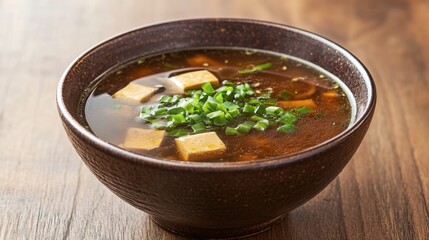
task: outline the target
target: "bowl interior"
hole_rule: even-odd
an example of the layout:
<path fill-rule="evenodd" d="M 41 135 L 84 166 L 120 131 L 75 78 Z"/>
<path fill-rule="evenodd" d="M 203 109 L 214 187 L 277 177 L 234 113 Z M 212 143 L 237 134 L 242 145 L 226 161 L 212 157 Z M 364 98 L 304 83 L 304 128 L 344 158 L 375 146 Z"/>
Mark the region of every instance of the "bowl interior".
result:
<path fill-rule="evenodd" d="M 346 131 L 339 135 L 343 135 L 368 115 L 375 102 L 375 88 L 370 76 L 366 69 L 357 59 L 344 49 L 330 41 L 314 34 L 279 24 L 249 20 L 227 19 L 195 19 L 159 24 L 143 28 L 117 36 L 89 50 L 75 61 L 66 72 L 59 87 L 59 105 L 64 105 L 67 112 L 72 117 L 72 121 L 82 124 L 78 115 L 78 108 L 82 94 L 94 79 L 113 67 L 136 58 L 167 52 L 193 48 L 216 47 L 234 47 L 260 49 L 287 54 L 309 61 L 321 67 L 335 75 L 347 85 L 356 100 L 356 115 L 355 120 Z"/>

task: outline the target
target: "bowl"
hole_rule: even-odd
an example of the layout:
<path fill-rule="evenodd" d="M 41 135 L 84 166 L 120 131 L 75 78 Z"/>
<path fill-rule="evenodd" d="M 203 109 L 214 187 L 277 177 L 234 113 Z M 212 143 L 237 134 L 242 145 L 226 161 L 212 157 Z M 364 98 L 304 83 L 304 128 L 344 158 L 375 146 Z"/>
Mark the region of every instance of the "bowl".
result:
<path fill-rule="evenodd" d="M 252 20 L 236 19 L 192 19 L 164 23 L 141 28 L 115 37 L 95 46 L 76 59 L 65 72 L 60 81 L 57 93 L 57 106 L 65 130 L 72 144 L 84 162 L 100 181 L 115 194 L 131 205 L 149 214 L 152 219 L 164 228 L 177 233 L 193 237 L 226 238 L 245 236 L 263 231 L 286 215 L 290 211 L 311 199 L 328 185 L 342 170 L 356 151 L 368 129 L 375 108 L 376 96 L 375 85 L 368 71 L 359 60 L 346 50 L 333 42 L 312 33 L 280 24 Z M 294 154 L 279 157 L 246 162 L 230 162 L 220 163 L 188 162 L 157 159 L 129 152 L 96 137 L 91 131 L 87 129 L 79 116 L 78 106 L 82 95 L 94 79 L 113 67 L 139 57 L 184 49 L 207 47 L 234 47 L 260 49 L 283 53 L 298 57 L 320 66 L 337 76 L 348 86 L 356 100 L 356 117 L 347 129 L 335 137 L 316 146 Z"/>

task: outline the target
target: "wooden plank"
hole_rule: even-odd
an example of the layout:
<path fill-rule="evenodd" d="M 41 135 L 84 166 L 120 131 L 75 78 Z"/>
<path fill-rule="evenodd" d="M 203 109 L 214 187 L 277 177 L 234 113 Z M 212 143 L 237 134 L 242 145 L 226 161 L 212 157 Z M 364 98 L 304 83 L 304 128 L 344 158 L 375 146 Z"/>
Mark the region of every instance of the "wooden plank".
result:
<path fill-rule="evenodd" d="M 428 44 L 429 2 L 416 0 L 372 1 L 366 0 L 278 1 L 272 0 L 262 1 L 190 0 L 185 3 L 165 0 L 155 1 L 61 1 L 0 0 L 0 128 L 0 239 L 187 239 L 166 231 L 158 226 L 144 213 L 123 202 L 99 182 L 79 159 L 64 134 L 55 106 L 55 93 L 58 80 L 67 65 L 84 50 L 113 35 L 147 24 L 181 18 L 217 16 L 251 18 L 279 22 L 307 29 L 332 39 L 349 49 L 366 64 L 376 81 L 378 92 L 377 110 L 366 138 L 350 163 L 335 181 L 314 199 L 289 213 L 285 219 L 268 231 L 247 239 L 426 239 L 429 234 L 429 149 L 426 142 L 429 135 L 429 93 L 429 49 Z"/>

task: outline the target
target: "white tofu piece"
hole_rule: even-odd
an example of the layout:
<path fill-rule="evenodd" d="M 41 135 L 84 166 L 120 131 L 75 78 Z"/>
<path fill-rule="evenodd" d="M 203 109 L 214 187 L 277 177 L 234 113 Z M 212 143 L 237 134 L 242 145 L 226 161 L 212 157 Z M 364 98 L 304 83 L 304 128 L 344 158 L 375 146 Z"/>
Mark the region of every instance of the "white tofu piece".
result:
<path fill-rule="evenodd" d="M 222 154 L 226 149 L 225 145 L 217 135 L 215 132 L 208 132 L 199 134 L 186 136 L 175 139 L 176 146 L 179 152 L 182 159 L 187 161 L 200 160 L 216 156 Z"/>
<path fill-rule="evenodd" d="M 133 149 L 150 150 L 156 148 L 158 148 L 161 144 L 165 136 L 165 131 L 163 130 L 148 129 L 134 128 L 128 128 L 126 136 L 123 145 L 124 148 L 129 149 Z"/>
<path fill-rule="evenodd" d="M 114 98 L 119 98 L 126 99 L 139 102 L 144 102 L 150 99 L 153 95 L 156 90 L 156 88 L 145 86 L 134 83 L 129 83 L 128 85 L 123 88 L 111 96 Z"/>
<path fill-rule="evenodd" d="M 184 91 L 189 90 L 195 89 L 199 89 L 200 88 L 202 84 L 209 82 L 215 87 L 219 86 L 219 81 L 215 75 L 214 75 L 210 72 L 206 70 L 198 70 L 200 71 L 195 71 L 182 74 L 169 78 L 172 82 L 176 84 L 177 86 L 178 87 Z"/>

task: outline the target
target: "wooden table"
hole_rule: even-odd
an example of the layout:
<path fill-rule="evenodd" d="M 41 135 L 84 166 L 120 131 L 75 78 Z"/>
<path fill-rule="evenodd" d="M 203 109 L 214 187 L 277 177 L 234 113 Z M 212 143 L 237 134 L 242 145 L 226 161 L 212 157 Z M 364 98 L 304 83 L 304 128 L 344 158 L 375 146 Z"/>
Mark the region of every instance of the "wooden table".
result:
<path fill-rule="evenodd" d="M 429 37 L 429 1 L 410 0 L 380 1 L 358 0 L 339 1 L 329 0 L 312 1 L 274 0 L 203 0 L 179 1 L 157 0 L 106 1 L 0 0 L 0 239 L 185 239 L 161 229 L 142 212 L 127 204 L 114 195 L 96 179 L 76 154 L 63 131 L 56 109 L 55 97 L 58 80 L 69 63 L 87 48 L 109 37 L 140 26 L 169 20 L 196 17 L 235 17 L 267 20 L 300 27 L 328 37 L 350 50 L 368 67 L 376 82 L 378 90 L 378 104 L 372 125 L 358 152 L 340 175 L 319 195 L 304 205 L 292 211 L 288 217 L 268 231 L 248 239 L 428 239 L 429 233 Z"/>

